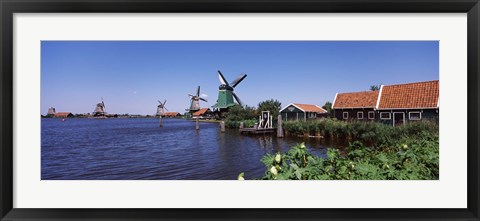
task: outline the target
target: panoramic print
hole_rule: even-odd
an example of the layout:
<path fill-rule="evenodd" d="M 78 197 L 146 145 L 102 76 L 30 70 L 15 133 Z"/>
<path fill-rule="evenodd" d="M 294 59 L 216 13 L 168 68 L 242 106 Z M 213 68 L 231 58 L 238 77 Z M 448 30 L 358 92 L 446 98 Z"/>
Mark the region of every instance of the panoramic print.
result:
<path fill-rule="evenodd" d="M 41 180 L 235 180 L 239 182 L 251 180 L 439 180 L 439 45 L 438 41 L 41 41 Z"/>

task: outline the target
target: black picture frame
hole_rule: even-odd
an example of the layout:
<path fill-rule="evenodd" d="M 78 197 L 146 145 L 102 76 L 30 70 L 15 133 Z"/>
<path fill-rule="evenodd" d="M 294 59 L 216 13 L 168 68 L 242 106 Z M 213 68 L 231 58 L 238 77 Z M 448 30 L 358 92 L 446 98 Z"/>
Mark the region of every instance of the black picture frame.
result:
<path fill-rule="evenodd" d="M 1 74 L 1 101 L 2 107 L 0 137 L 1 142 L 0 157 L 0 220 L 137 220 L 144 219 L 167 220 L 289 220 L 324 220 L 328 219 L 345 220 L 479 220 L 479 138 L 478 134 L 479 88 L 479 19 L 480 9 L 479 0 L 369 0 L 259 0 L 253 1 L 235 0 L 103 0 L 69 1 L 65 0 L 0 0 L 1 22 L 0 60 Z M 468 27 L 468 149 L 468 208 L 464 209 L 61 209 L 21 209 L 13 208 L 13 114 L 13 13 L 85 13 L 118 13 L 122 12 L 143 13 L 170 13 L 177 12 L 200 13 L 208 12 L 213 13 L 223 12 L 234 13 L 287 13 L 291 12 L 302 13 L 415 13 L 421 12 L 430 13 L 453 13 L 458 12 L 467 13 Z"/>

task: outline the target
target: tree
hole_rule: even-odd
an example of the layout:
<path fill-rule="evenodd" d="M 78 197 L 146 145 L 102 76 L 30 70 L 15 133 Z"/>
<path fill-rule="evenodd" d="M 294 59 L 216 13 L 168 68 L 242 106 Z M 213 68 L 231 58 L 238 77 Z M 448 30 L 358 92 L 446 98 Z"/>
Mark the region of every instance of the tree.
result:
<path fill-rule="evenodd" d="M 328 116 L 331 117 L 333 117 L 333 113 L 332 104 L 330 101 L 328 101 L 321 107 L 324 109 L 328 112 Z"/>
<path fill-rule="evenodd" d="M 262 111 L 270 111 L 270 114 L 275 120 L 277 116 L 278 116 L 281 109 L 281 102 L 275 99 L 276 100 L 272 99 L 264 101 L 263 101 L 258 104 L 258 106 L 257 110 L 258 114 L 261 114 Z"/>
<path fill-rule="evenodd" d="M 235 105 L 235 106 L 230 107 L 228 112 L 225 113 L 225 120 L 230 121 L 241 121 L 245 120 L 256 119 L 255 110 L 253 107 L 249 107 L 247 104 L 245 107 L 243 107 L 239 105 Z"/>
<path fill-rule="evenodd" d="M 370 88 L 371 91 L 376 91 L 380 90 L 380 85 L 371 85 Z"/>

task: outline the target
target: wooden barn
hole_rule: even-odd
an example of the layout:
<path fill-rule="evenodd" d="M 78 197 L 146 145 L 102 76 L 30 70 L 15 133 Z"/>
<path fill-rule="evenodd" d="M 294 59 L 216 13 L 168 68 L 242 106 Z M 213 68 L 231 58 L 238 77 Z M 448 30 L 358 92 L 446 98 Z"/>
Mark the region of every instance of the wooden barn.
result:
<path fill-rule="evenodd" d="M 303 120 L 303 121 L 321 118 L 328 116 L 328 112 L 324 109 L 316 105 L 308 104 L 300 104 L 292 103 L 280 110 L 281 117 L 282 115 L 282 120 L 286 121 L 293 120 Z"/>
<path fill-rule="evenodd" d="M 171 118 L 179 117 L 182 115 L 178 112 L 166 112 L 162 114 L 162 117 Z"/>
<path fill-rule="evenodd" d="M 397 125 L 404 125 L 406 122 L 417 121 L 425 119 L 433 120 L 438 122 L 439 114 L 439 80 L 434 81 L 420 82 L 385 86 L 381 85 L 379 101 L 376 108 L 378 111 L 378 120 L 379 120 L 388 124 Z"/>
<path fill-rule="evenodd" d="M 364 92 L 341 93 L 337 93 L 333 103 L 332 108 L 334 112 L 334 115 L 337 119 L 351 121 L 355 120 L 359 120 L 363 121 L 368 120 L 372 121 L 376 119 L 376 113 L 375 109 L 378 99 L 379 91 L 366 91 Z"/>

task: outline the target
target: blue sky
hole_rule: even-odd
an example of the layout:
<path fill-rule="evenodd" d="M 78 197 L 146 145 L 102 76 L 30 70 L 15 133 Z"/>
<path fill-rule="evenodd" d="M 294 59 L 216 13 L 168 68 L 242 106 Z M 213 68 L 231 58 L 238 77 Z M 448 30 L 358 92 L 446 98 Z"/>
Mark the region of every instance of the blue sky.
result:
<path fill-rule="evenodd" d="M 49 107 L 54 106 L 58 112 L 86 113 L 93 112 L 95 105 L 103 97 L 108 113 L 125 114 L 156 114 L 157 100 L 167 99 L 167 110 L 183 113 L 191 105 L 187 94 L 196 92 L 197 86 L 201 86 L 201 92 L 209 102 L 201 102 L 201 107 L 210 107 L 216 103 L 219 83 L 216 71 L 220 69 L 230 83 L 243 72 L 248 75 L 234 90 L 243 102 L 250 106 L 255 106 L 261 101 L 273 98 L 279 100 L 284 106 L 290 103 L 299 103 L 314 104 L 321 106 L 327 101 L 333 102 L 336 92 L 366 91 L 374 84 L 395 84 L 439 79 L 439 43 L 435 41 L 43 41 L 41 46 L 41 114 L 46 114 Z"/>

